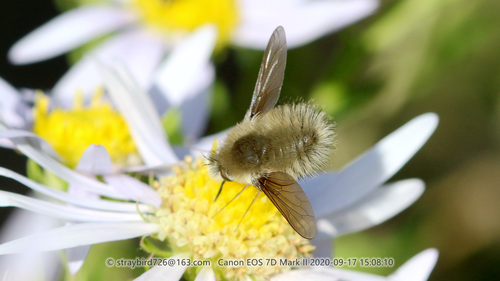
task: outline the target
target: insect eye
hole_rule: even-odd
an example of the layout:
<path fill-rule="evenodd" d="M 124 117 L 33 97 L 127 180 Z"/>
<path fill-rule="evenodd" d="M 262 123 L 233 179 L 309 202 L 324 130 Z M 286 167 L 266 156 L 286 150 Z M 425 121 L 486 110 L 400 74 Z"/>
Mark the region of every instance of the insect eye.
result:
<path fill-rule="evenodd" d="M 223 169 L 221 169 L 220 173 L 222 178 L 226 181 L 232 181 L 229 177 L 225 170 Z"/>

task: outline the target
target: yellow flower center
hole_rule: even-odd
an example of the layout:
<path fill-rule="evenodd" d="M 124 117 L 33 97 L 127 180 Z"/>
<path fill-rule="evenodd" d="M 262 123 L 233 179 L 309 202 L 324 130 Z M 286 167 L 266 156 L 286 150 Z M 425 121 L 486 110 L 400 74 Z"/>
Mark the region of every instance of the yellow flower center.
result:
<path fill-rule="evenodd" d="M 158 192 L 163 200 L 161 207 L 156 214 L 157 222 L 163 227 L 159 235 L 160 240 L 166 239 L 173 253 L 190 253 L 192 260 L 210 260 L 218 280 L 229 280 L 251 278 L 255 280 L 262 280 L 274 274 L 290 270 L 292 267 L 280 265 L 279 260 L 310 257 L 314 247 L 305 239 L 298 235 L 291 227 L 265 195 L 261 193 L 243 218 L 245 212 L 255 197 L 258 191 L 255 187 L 250 186 L 228 205 L 227 205 L 245 186 L 236 182 L 226 182 L 219 197 L 214 201 L 222 183 L 211 178 L 201 158 L 194 161 L 186 157 L 185 166 L 175 169 L 176 175 L 163 178 L 157 184 Z M 248 259 L 263 259 L 264 265 L 246 266 Z M 222 261 L 244 261 L 244 266 L 224 266 Z M 277 266 L 266 265 L 266 259 L 272 259 L 278 261 Z M 192 267 L 188 272 L 198 271 L 202 268 Z M 216 215 L 214 215 L 225 206 L 227 207 Z"/>
<path fill-rule="evenodd" d="M 54 109 L 49 112 L 49 98 L 41 93 L 37 94 L 34 110 L 34 120 L 33 131 L 47 141 L 61 157 L 65 164 L 71 167 L 75 167 L 86 148 L 91 144 L 99 144 L 105 146 L 109 153 L 114 164 L 121 165 L 131 165 L 140 163 L 140 159 L 134 143 L 130 135 L 128 127 L 123 118 L 107 103 L 101 101 L 102 93 L 102 89 L 98 89 L 88 107 L 83 106 L 83 98 L 81 94 L 76 94 L 74 104 L 72 109 L 68 110 L 58 108 Z"/>
<path fill-rule="evenodd" d="M 218 29 L 218 47 L 224 45 L 228 42 L 233 31 L 238 21 L 238 9 L 236 1 L 232 0 L 135 0 L 133 5 L 138 8 L 142 15 L 143 20 L 148 24 L 162 30 L 166 30 L 170 34 L 181 35 L 191 31 L 202 25 L 211 23 L 216 25 Z"/>

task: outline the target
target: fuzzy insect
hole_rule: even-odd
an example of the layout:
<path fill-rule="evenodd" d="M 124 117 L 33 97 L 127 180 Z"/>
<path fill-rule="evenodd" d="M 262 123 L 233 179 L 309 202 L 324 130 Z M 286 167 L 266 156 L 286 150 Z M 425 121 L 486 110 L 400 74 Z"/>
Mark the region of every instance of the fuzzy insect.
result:
<path fill-rule="evenodd" d="M 287 104 L 274 107 L 279 97 L 284 77 L 287 49 L 284 29 L 280 26 L 272 34 L 264 55 L 250 107 L 243 121 L 238 124 L 228 132 L 225 140 L 208 158 L 209 169 L 213 177 L 226 181 L 235 181 L 256 187 L 260 191 L 264 192 L 298 234 L 308 239 L 312 239 L 317 233 L 316 223 L 312 207 L 306 195 L 296 180 L 305 176 L 315 173 L 323 168 L 335 146 L 333 124 L 330 117 L 310 103 Z"/>

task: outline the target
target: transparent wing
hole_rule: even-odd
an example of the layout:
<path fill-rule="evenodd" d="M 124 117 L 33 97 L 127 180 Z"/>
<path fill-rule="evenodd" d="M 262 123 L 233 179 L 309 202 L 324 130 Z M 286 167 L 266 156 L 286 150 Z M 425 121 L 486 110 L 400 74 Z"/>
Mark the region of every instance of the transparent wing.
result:
<path fill-rule="evenodd" d="M 298 234 L 307 239 L 311 239 L 314 238 L 317 232 L 316 222 L 312 207 L 306 195 L 299 184 L 288 174 L 280 172 L 273 172 L 266 176 L 259 179 L 259 184 L 261 189 L 276 207 Z"/>
<path fill-rule="evenodd" d="M 286 37 L 283 27 L 279 26 L 273 33 L 266 48 L 259 72 L 250 107 L 246 115 L 246 118 L 250 119 L 258 113 L 262 114 L 274 107 L 279 97 L 283 82 L 286 63 L 287 51 Z"/>

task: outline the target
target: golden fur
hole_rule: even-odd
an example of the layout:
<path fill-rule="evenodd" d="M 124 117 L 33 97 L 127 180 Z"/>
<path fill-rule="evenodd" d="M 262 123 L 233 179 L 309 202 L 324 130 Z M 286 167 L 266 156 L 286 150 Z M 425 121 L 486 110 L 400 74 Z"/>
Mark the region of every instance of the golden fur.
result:
<path fill-rule="evenodd" d="M 255 181 L 264 175 L 274 172 L 284 172 L 296 179 L 312 174 L 323 168 L 335 147 L 333 125 L 330 117 L 313 105 L 308 103 L 279 105 L 266 113 L 245 119 L 228 132 L 227 137 L 219 147 L 209 158 L 210 173 L 217 178 L 221 178 L 221 172 L 231 180 L 253 185 L 259 188 Z"/>

